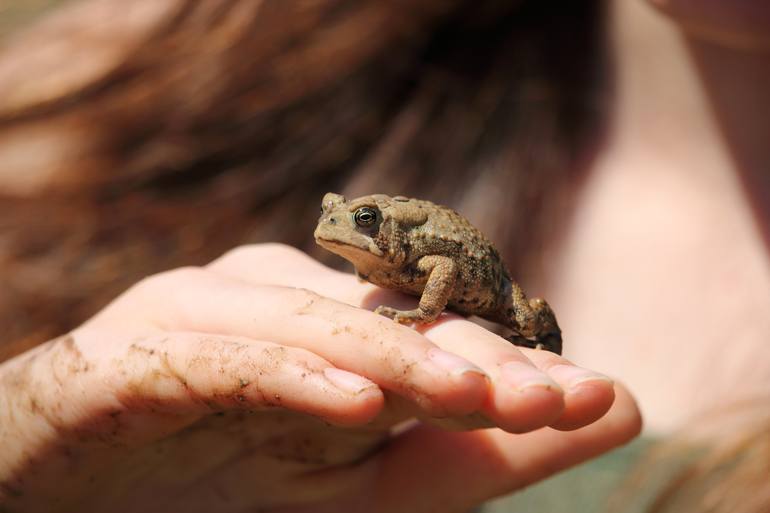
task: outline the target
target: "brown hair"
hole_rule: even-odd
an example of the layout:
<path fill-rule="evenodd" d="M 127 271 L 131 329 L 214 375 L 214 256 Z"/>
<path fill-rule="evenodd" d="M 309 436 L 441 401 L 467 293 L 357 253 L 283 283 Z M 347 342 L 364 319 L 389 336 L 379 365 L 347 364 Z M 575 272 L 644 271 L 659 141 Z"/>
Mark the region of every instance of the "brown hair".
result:
<path fill-rule="evenodd" d="M 601 1 L 567 2 L 559 5 L 503 0 L 339 0 L 295 1 L 91 0 L 77 3 L 9 39 L 0 54 L 0 334 L 0 361 L 73 327 L 144 275 L 180 265 L 205 263 L 236 244 L 271 240 L 294 244 L 324 260 L 310 239 L 322 194 L 330 189 L 352 195 L 379 192 L 428 198 L 460 209 L 495 240 L 519 279 L 536 274 L 539 241 L 553 234 L 553 218 L 569 206 L 563 187 L 578 178 L 598 141 L 608 92 L 601 32 Z M 748 457 L 720 482 L 726 497 L 745 492 L 766 474 L 768 429 L 757 429 L 731 453 Z M 651 511 L 658 513 L 674 499 L 673 489 L 718 469 L 720 458 L 694 463 L 662 493 Z M 714 511 L 762 512 L 765 502 L 751 509 Z"/>
<path fill-rule="evenodd" d="M 375 0 L 323 0 L 314 2 L 145 0 L 130 3 L 94 0 L 78 3 L 12 39 L 0 59 L 0 159 L 12 153 L 0 175 L 1 278 L 0 323 L 4 332 L 1 359 L 76 325 L 133 282 L 150 273 L 179 265 L 204 263 L 240 242 L 284 241 L 316 254 L 311 235 L 322 194 L 330 189 L 354 195 L 375 192 L 406 194 L 456 206 L 488 232 L 517 269 L 544 232 L 543 205 L 563 203 L 557 185 L 581 166 L 588 136 L 594 135 L 601 102 L 597 100 L 601 16 L 597 2 L 561 6 L 557 15 L 534 2 L 435 0 L 382 2 Z"/>
<path fill-rule="evenodd" d="M 609 501 L 607 511 L 611 513 L 669 513 L 688 512 L 711 513 L 770 513 L 770 412 L 767 408 L 768 396 L 759 398 L 730 406 L 701 417 L 690 423 L 685 431 L 651 448 Z"/>

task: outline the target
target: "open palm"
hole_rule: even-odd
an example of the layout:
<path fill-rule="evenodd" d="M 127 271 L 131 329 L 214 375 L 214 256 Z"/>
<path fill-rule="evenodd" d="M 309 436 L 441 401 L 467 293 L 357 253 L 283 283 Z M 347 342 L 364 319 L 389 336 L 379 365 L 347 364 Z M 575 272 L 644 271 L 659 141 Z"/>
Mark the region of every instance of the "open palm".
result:
<path fill-rule="evenodd" d="M 550 352 L 521 349 L 463 318 L 449 314 L 418 331 L 369 312 L 380 303 L 405 304 L 413 300 L 357 282 L 353 276 L 328 269 L 296 250 L 273 244 L 236 249 L 204 268 L 185 268 L 151 277 L 136 285 L 80 328 L 0 366 L 3 399 L 10 405 L 0 412 L 0 503 L 15 511 L 216 512 L 269 511 L 397 511 L 402 512 L 461 511 L 488 498 L 520 487 L 628 441 L 639 431 L 640 420 L 633 400 L 621 387 Z"/>

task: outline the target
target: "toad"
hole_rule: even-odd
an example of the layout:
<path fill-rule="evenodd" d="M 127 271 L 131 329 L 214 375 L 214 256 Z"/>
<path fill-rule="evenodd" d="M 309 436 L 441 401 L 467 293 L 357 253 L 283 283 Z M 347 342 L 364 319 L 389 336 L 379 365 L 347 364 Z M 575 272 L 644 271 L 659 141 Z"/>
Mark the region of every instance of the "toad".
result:
<path fill-rule="evenodd" d="M 423 200 L 374 194 L 348 201 L 341 195 L 327 192 L 322 201 L 322 213 L 313 236 L 319 245 L 351 262 L 359 278 L 384 288 L 393 289 L 420 297 L 418 307 L 411 310 L 399 310 L 382 304 L 374 311 L 401 323 L 432 323 L 446 307 L 465 315 L 475 315 L 505 326 L 513 332 L 510 340 L 517 345 L 547 349 L 560 355 L 562 346 L 561 332 L 551 308 L 545 300 L 538 298 L 528 299 L 519 285 L 513 280 L 492 243 L 466 219 L 454 210 Z"/>

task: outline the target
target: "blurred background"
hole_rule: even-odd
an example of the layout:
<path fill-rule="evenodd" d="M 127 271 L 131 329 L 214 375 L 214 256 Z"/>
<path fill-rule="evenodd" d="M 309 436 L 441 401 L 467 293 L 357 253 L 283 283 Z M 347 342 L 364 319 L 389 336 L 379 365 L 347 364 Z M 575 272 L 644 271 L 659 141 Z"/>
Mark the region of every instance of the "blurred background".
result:
<path fill-rule="evenodd" d="M 18 30 L 45 11 L 62 4 L 68 0 L 6 0 L 0 8 L 0 35 L 5 36 L 15 30 Z"/>
<path fill-rule="evenodd" d="M 457 209 L 490 237 L 525 290 L 549 299 L 565 329 L 566 355 L 584 365 L 621 377 L 638 397 L 653 439 L 685 434 L 659 446 L 649 438 L 517 496 L 518 503 L 499 502 L 488 511 L 683 511 L 763 513 L 770 510 L 770 449 L 767 398 L 770 358 L 758 348 L 770 335 L 770 268 L 767 264 L 770 218 L 766 121 L 770 11 L 762 2 L 590 1 L 555 3 L 507 0 L 5 0 L 0 3 L 0 361 L 74 328 L 142 277 L 177 266 L 205 264 L 236 245 L 270 241 L 292 244 L 331 266 L 348 269 L 344 261 L 316 247 L 312 235 L 325 191 L 354 197 L 375 192 L 424 198 Z M 714 424 L 708 444 L 690 445 L 693 429 Z M 609 509 L 597 506 L 619 489 L 621 493 Z M 716 439 L 708 459 L 703 449 Z"/>
<path fill-rule="evenodd" d="M 311 238 L 323 192 L 336 191 L 353 197 L 376 192 L 426 198 L 459 209 L 493 239 L 524 283 L 539 271 L 538 241 L 549 236 L 569 199 L 564 190 L 591 157 L 603 107 L 602 7 L 596 1 L 562 7 L 559 17 L 535 3 L 502 2 L 307 1 L 297 2 L 141 0 L 128 3 L 110 1 L 9 1 L 0 8 L 3 44 L 0 56 L 0 281 L 1 358 L 76 326 L 121 291 L 147 274 L 181 265 L 206 263 L 234 245 L 263 241 L 286 241 L 335 266 L 345 265 L 316 247 Z"/>

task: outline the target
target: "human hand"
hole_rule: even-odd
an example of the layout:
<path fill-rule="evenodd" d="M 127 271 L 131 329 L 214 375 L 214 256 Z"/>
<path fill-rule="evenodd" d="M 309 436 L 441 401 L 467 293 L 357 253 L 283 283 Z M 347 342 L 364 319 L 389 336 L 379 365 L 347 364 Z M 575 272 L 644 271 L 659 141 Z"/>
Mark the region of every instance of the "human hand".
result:
<path fill-rule="evenodd" d="M 623 393 L 611 414 L 589 427 L 570 433 L 547 430 L 515 437 L 499 429 L 453 433 L 426 424 L 391 437 L 390 427 L 409 416 L 459 428 L 490 424 L 519 433 L 547 425 L 569 430 L 596 421 L 613 402 L 611 382 L 566 364 L 564 359 L 541 351 L 522 351 L 469 322 L 450 316 L 420 333 L 350 305 L 366 304 L 380 291 L 324 267 L 295 250 L 274 244 L 237 249 L 203 269 L 180 269 L 144 280 L 75 332 L 1 365 L 2 396 L 10 405 L 0 413 L 0 488 L 5 506 L 14 511 L 175 511 L 237 511 L 257 507 L 287 511 L 428 511 L 452 497 L 452 512 L 613 447 L 634 435 L 639 421 L 633 402 Z M 316 293 L 289 287 L 311 287 Z"/>

